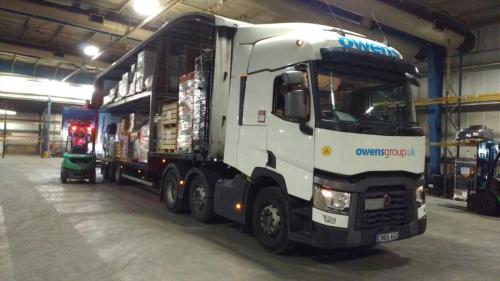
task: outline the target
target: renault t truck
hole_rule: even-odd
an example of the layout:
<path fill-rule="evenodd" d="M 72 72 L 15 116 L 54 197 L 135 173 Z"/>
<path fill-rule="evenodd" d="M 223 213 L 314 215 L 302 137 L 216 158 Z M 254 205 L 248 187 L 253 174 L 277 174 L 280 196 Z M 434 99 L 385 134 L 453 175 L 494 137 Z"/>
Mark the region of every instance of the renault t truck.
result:
<path fill-rule="evenodd" d="M 251 24 L 211 15 L 197 13 L 184 15 L 166 24 L 150 38 L 131 51 L 98 76 L 107 91 L 135 64 L 141 52 L 154 54 L 152 75 L 145 82 L 144 90 L 118 98 L 109 98 L 101 110 L 101 131 L 133 113 L 149 128 L 147 156 L 142 162 L 131 160 L 125 155 L 118 157 L 108 153 L 102 158 L 102 172 L 105 178 L 117 182 L 134 181 L 157 192 L 167 208 L 174 212 L 188 212 L 199 221 L 208 222 L 219 216 L 241 224 L 242 229 L 252 233 L 267 250 L 276 253 L 285 253 L 297 242 L 321 248 L 347 248 L 368 247 L 381 243 L 404 239 L 423 234 L 426 228 L 426 205 L 423 184 L 425 154 L 423 133 L 417 122 L 412 92 L 419 71 L 405 61 L 396 49 L 352 32 L 334 27 L 303 23 Z M 164 110 L 168 104 L 177 104 L 177 144 L 166 150 L 161 142 Z M 200 105 L 186 108 L 185 87 L 192 87 Z M 194 70 L 192 86 L 186 74 Z M 189 110 L 191 119 L 183 119 Z"/>

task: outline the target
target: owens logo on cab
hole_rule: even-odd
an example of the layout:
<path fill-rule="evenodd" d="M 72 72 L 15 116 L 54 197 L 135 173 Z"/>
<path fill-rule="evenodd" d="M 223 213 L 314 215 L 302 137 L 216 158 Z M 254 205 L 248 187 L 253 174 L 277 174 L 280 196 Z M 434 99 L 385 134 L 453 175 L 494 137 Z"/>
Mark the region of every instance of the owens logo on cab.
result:
<path fill-rule="evenodd" d="M 384 46 L 385 45 L 376 44 L 355 39 L 352 39 L 344 37 L 339 37 L 338 41 L 341 46 L 347 49 L 357 49 L 362 51 L 367 52 L 398 58 L 402 58 L 400 54 L 393 48 Z"/>
<path fill-rule="evenodd" d="M 369 156 L 378 157 L 385 157 L 383 158 L 398 157 L 403 158 L 408 157 L 412 157 L 416 156 L 416 152 L 414 148 L 410 148 L 391 148 L 393 149 L 387 148 L 357 148 L 355 151 L 356 155 L 362 157 L 371 157 Z"/>

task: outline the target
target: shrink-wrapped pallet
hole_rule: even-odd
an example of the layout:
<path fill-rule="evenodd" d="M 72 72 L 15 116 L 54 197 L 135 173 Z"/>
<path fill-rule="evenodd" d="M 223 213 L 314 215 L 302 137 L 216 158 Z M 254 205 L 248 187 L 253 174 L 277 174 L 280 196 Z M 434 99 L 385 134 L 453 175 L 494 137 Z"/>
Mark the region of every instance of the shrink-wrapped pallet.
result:
<path fill-rule="evenodd" d="M 192 153 L 192 141 L 193 119 L 193 110 L 194 94 L 195 86 L 194 73 L 190 73 L 182 76 L 179 80 L 179 98 L 178 105 L 179 103 L 178 113 L 177 148 L 178 152 L 183 153 Z"/>
<path fill-rule="evenodd" d="M 208 52 L 196 58 L 195 65 L 194 85 L 193 108 L 193 118 L 192 141 L 193 150 L 197 152 L 206 150 L 208 145 L 207 143 L 206 128 L 208 120 L 207 119 L 207 97 L 210 85 L 210 71 L 212 63 L 212 53 Z"/>

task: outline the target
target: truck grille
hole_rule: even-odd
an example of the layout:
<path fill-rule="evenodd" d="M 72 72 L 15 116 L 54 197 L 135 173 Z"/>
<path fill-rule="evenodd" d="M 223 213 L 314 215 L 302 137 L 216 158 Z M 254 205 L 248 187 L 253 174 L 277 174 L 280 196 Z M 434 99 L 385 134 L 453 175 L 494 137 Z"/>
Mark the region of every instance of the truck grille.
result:
<path fill-rule="evenodd" d="M 365 213 L 363 216 L 363 228 L 370 228 L 387 225 L 396 224 L 402 224 L 406 222 L 408 217 L 407 214 L 408 214 L 407 210 L 395 210 L 389 211 L 383 210 L 385 211 L 377 211 Z"/>
<path fill-rule="evenodd" d="M 362 218 L 362 228 L 372 228 L 386 225 L 403 224 L 408 221 L 408 194 L 407 190 L 402 190 L 396 187 L 389 187 L 385 188 L 381 187 L 382 188 L 373 188 L 372 191 L 369 190 L 364 197 L 366 205 L 368 201 L 375 202 L 369 209 L 364 206 L 362 210 L 363 213 Z"/>

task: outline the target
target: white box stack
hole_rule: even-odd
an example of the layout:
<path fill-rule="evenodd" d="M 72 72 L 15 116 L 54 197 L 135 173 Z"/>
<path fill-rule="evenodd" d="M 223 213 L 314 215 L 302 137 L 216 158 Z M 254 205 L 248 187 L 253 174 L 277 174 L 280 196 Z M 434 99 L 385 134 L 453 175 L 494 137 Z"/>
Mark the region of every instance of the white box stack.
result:
<path fill-rule="evenodd" d="M 143 51 L 138 54 L 138 58 L 136 67 L 135 84 L 135 92 L 140 93 L 146 90 L 145 85 L 146 79 L 154 74 L 155 53 L 151 51 Z"/>
<path fill-rule="evenodd" d="M 122 79 L 119 83 L 118 94 L 118 99 L 121 99 L 127 96 L 129 89 L 130 83 L 131 81 L 129 80 L 130 76 L 128 72 L 124 74 L 123 73 Z"/>

